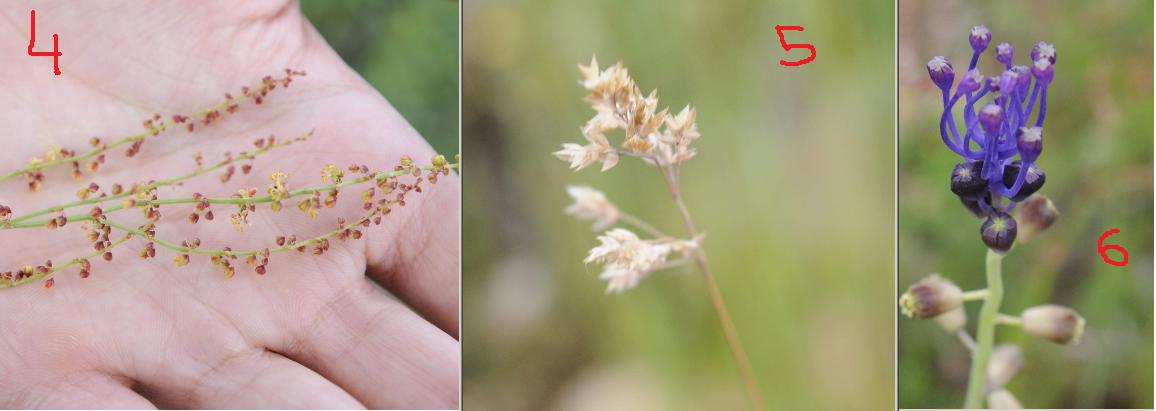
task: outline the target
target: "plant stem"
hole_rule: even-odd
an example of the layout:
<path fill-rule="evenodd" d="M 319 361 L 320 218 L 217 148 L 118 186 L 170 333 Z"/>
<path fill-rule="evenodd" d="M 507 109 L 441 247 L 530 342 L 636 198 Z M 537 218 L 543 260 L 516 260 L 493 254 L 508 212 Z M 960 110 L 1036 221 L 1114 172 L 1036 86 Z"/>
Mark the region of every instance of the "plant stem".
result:
<path fill-rule="evenodd" d="M 981 310 L 977 331 L 977 343 L 973 355 L 968 387 L 966 395 L 964 408 L 974 409 L 983 407 L 986 393 L 986 369 L 994 343 L 995 328 L 1003 293 L 1002 282 L 1001 264 L 1003 256 L 988 249 L 986 260 L 986 271 L 988 295 Z"/>
<path fill-rule="evenodd" d="M 1003 325 L 1018 326 L 1022 326 L 1022 318 L 1011 315 L 1001 313 L 997 315 L 996 320 L 997 324 Z"/>
<path fill-rule="evenodd" d="M 652 225 L 637 217 L 627 213 L 619 211 L 619 219 L 644 231 L 657 238 L 670 238 L 670 237 Z"/>
<path fill-rule="evenodd" d="M 765 404 L 754 373 L 717 284 L 709 268 L 706 256 L 700 245 L 696 250 L 693 257 L 705 280 L 710 297 L 731 352 L 739 368 L 744 380 L 746 391 L 754 409 L 759 410 L 766 410 Z M 673 168 L 669 166 L 660 166 L 664 179 L 681 216 L 686 229 L 691 239 L 697 238 L 698 234 L 688 209 L 683 200 L 681 194 Z"/>
<path fill-rule="evenodd" d="M 982 289 L 978 290 L 974 290 L 963 292 L 962 297 L 963 301 L 975 301 L 982 300 L 986 298 L 988 294 L 986 289 Z"/>
<path fill-rule="evenodd" d="M 110 144 L 103 145 L 85 153 L 35 163 L 0 176 L 0 183 L 13 177 L 33 171 L 45 169 L 64 164 L 83 161 L 97 156 L 118 147 L 137 141 L 141 141 L 159 135 L 168 129 L 179 124 L 171 118 L 161 120 L 156 124 L 142 132 L 121 138 Z M 188 117 L 185 121 L 195 123 L 202 120 L 211 113 L 217 113 L 241 102 L 250 97 L 270 91 L 273 83 L 263 81 L 262 85 L 241 96 L 241 98 L 227 98 L 222 102 L 198 112 Z M 288 73 L 289 78 L 302 73 Z"/>
<path fill-rule="evenodd" d="M 239 256 L 260 255 L 266 252 L 273 254 L 290 251 L 305 246 L 336 236 L 346 229 L 352 229 L 373 218 L 378 213 L 374 211 L 363 217 L 341 226 L 335 230 L 324 233 L 315 237 L 278 247 L 264 249 L 238 250 L 196 249 L 169 242 L 149 235 L 139 229 L 106 219 L 105 223 L 114 228 L 139 236 L 171 250 L 183 253 L 206 255 L 233 256 Z"/>
<path fill-rule="evenodd" d="M 4 282 L 0 282 L 0 289 L 5 288 L 9 288 L 21 285 L 27 283 L 40 280 L 50 276 L 68 267 L 78 264 L 83 260 L 91 259 L 95 258 L 112 249 L 124 243 L 133 236 L 129 234 L 113 242 L 108 246 L 100 250 L 78 257 L 72 259 L 63 264 L 55 266 L 48 271 L 43 273 L 37 273 L 33 275 L 17 281 Z"/>
<path fill-rule="evenodd" d="M 324 192 L 370 181 L 402 176 L 412 173 L 411 169 L 386 172 L 384 171 L 353 179 L 346 180 L 341 183 L 310 187 L 289 192 L 281 200 L 285 200 L 304 195 L 310 195 L 316 192 Z M 273 201 L 270 195 L 263 196 L 240 198 L 235 197 L 217 198 L 209 197 L 204 199 L 211 204 L 252 204 L 269 203 Z M 141 199 L 135 200 L 131 208 L 136 208 L 154 205 L 190 204 L 202 201 L 191 197 L 150 200 Z M 48 224 L 48 220 L 21 221 L 17 222 L 13 220 L 5 224 L 0 224 L 0 230 L 42 227 Z M 88 221 L 93 219 L 90 213 L 80 213 L 66 216 L 68 223 Z M 101 208 L 105 215 L 126 209 L 124 204 L 119 204 L 106 208 Z M 444 165 L 450 169 L 458 168 L 461 163 L 453 163 Z M 435 166 L 422 166 L 421 169 L 425 171 L 435 171 Z"/>
<path fill-rule="evenodd" d="M 184 181 L 219 169 L 239 161 L 250 160 L 254 159 L 259 155 L 275 148 L 286 146 L 312 137 L 313 131 L 307 133 L 290 140 L 277 142 L 252 152 L 242 152 L 238 156 L 224 160 L 207 167 L 199 167 L 192 172 L 180 176 L 153 182 L 117 194 L 75 201 L 70 203 L 46 208 L 12 219 L 13 224 L 22 222 L 32 218 L 78 206 L 93 204 L 98 204 L 126 197 L 136 193 L 150 190 L 158 187 L 174 185 Z"/>

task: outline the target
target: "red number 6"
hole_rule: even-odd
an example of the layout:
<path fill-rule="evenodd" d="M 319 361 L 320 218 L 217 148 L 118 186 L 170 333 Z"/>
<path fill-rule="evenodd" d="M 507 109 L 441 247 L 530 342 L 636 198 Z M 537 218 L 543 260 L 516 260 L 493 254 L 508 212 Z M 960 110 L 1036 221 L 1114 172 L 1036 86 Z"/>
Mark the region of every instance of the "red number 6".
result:
<path fill-rule="evenodd" d="M 1102 259 L 1107 263 L 1116 266 L 1125 266 L 1128 261 L 1128 251 L 1119 245 L 1112 244 L 1105 246 L 1103 243 L 1106 238 L 1116 233 L 1120 233 L 1120 229 L 1113 228 L 1100 235 L 1098 242 L 1098 251 Z M 1122 254 L 1124 260 L 1120 261 L 1111 260 L 1106 253 L 1107 250 L 1114 250 Z"/>
<path fill-rule="evenodd" d="M 783 31 L 787 30 L 796 31 L 804 31 L 803 26 L 788 26 L 776 25 L 775 28 L 782 46 L 785 51 L 789 51 L 793 49 L 800 48 L 806 49 L 810 51 L 810 56 L 801 60 L 795 61 L 780 60 L 780 64 L 784 66 L 800 66 L 808 63 L 812 61 L 816 58 L 816 50 L 814 46 L 810 44 L 789 44 L 786 40 Z"/>

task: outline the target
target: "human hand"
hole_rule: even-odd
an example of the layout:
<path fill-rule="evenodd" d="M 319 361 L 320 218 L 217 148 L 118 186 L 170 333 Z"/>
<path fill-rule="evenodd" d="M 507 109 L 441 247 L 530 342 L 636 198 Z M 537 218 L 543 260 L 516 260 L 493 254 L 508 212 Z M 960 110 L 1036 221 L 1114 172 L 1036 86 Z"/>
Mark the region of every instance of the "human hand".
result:
<path fill-rule="evenodd" d="M 0 291 L 0 406 L 7 408 L 147 407 L 262 408 L 457 407 L 460 361 L 458 341 L 458 274 L 459 180 L 452 174 L 412 195 L 377 226 L 370 226 L 361 240 L 332 241 L 332 249 L 320 256 L 291 252 L 272 256 L 266 276 L 243 267 L 229 280 L 202 255 L 180 269 L 171 264 L 172 251 L 158 247 L 156 260 L 136 257 L 146 240 L 134 238 L 114 250 L 112 262 L 94 261 L 91 278 L 80 279 L 73 268 L 56 272 L 53 289 L 33 283 Z M 98 172 L 75 182 L 65 167 L 47 170 L 43 188 L 32 194 L 20 177 L 0 183 L 0 202 L 17 214 L 75 200 L 75 190 L 93 180 L 103 186 L 169 177 L 193 171 L 196 151 L 209 162 L 251 148 L 251 140 L 275 133 L 281 140 L 316 130 L 311 139 L 257 157 L 251 174 L 238 173 L 224 185 L 212 175 L 158 190 L 161 198 L 190 196 L 194 191 L 223 198 L 243 187 L 264 187 L 272 170 L 289 173 L 292 189 L 318 184 L 323 165 L 365 164 L 376 170 L 390 170 L 404 154 L 425 165 L 434 154 L 426 142 L 359 76 L 347 67 L 298 11 L 296 3 L 284 1 L 112 2 L 6 4 L 0 29 L 4 58 L 0 163 L 8 172 L 54 146 L 84 151 L 94 134 L 108 140 L 140 132 L 140 122 L 155 113 L 190 113 L 216 104 L 228 93 L 288 67 L 309 72 L 286 90 L 275 90 L 261 106 L 244 105 L 238 113 L 190 133 L 175 128 L 149 140 L 133 159 L 114 149 Z M 174 242 L 196 237 L 205 247 L 243 249 L 268 247 L 277 235 L 313 236 L 334 229 L 337 216 L 352 220 L 363 215 L 356 187 L 349 187 L 335 206 L 311 220 L 289 204 L 279 214 L 260 206 L 243 232 L 235 231 L 224 214 L 232 210 L 217 204 L 218 219 L 191 224 L 185 218 L 191 206 L 174 206 L 157 223 L 157 237 Z M 0 230 L 0 272 L 51 259 L 59 263 L 92 251 L 82 229 L 70 225 L 53 231 L 40 228 Z M 27 56 L 28 12 L 37 9 L 37 49 L 44 49 L 51 34 L 59 32 L 62 76 L 53 76 L 49 58 Z M 124 217 L 126 223 L 141 223 L 138 213 L 123 211 Z"/>

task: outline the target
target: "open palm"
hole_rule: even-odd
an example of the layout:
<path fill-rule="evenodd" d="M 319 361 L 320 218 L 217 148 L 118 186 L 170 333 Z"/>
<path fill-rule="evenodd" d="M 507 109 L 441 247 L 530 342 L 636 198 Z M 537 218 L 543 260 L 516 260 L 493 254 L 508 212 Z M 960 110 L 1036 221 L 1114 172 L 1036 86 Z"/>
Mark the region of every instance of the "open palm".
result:
<path fill-rule="evenodd" d="M 147 241 L 137 237 L 114 249 L 112 262 L 94 259 L 91 278 L 81 279 L 74 268 L 56 273 L 52 289 L 36 282 L 0 291 L 0 408 L 153 407 L 247 408 L 452 408 L 458 406 L 458 270 L 459 180 L 451 175 L 415 194 L 359 240 L 332 241 L 332 249 L 320 256 L 291 252 L 272 256 L 266 275 L 258 275 L 240 263 L 235 277 L 227 278 L 203 256 L 178 269 L 172 262 L 173 251 L 158 247 L 155 260 L 136 257 Z M 65 167 L 47 170 L 43 188 L 33 194 L 20 176 L 0 184 L 0 201 L 17 215 L 76 199 L 76 190 L 94 181 L 103 187 L 171 177 L 193 171 L 197 151 L 207 163 L 222 160 L 227 152 L 253 151 L 252 140 L 272 134 L 283 140 L 315 130 L 312 139 L 266 153 L 255 159 L 251 175 L 239 172 L 226 184 L 209 174 L 157 191 L 160 198 L 189 197 L 195 192 L 224 198 L 242 188 L 255 187 L 263 192 L 271 171 L 288 173 L 290 189 L 320 184 L 320 170 L 327 164 L 364 164 L 375 170 L 390 170 L 404 154 L 425 165 L 435 153 L 367 82 L 349 69 L 301 15 L 294 1 L 192 2 L 53 2 L 5 3 L 0 22 L 0 167 L 4 173 L 55 146 L 85 151 L 92 135 L 111 140 L 136 133 L 151 114 L 192 113 L 218 103 L 228 93 L 290 68 L 309 72 L 287 89 L 274 90 L 262 105 L 244 104 L 239 112 L 191 133 L 177 128 L 147 140 L 139 154 L 128 159 L 121 149 L 110 151 L 101 170 L 74 182 Z M 205 248 L 257 249 L 270 246 L 278 235 L 310 237 L 335 229 L 338 216 L 352 221 L 362 215 L 359 187 L 343 191 L 337 204 L 312 220 L 288 203 L 279 213 L 260 205 L 243 232 L 229 224 L 230 208 L 214 204 L 217 219 L 191 224 L 186 218 L 192 206 L 163 207 L 156 237 L 175 243 L 197 237 Z M 0 272 L 46 261 L 62 262 L 93 251 L 78 223 L 58 229 L 33 228 L 0 230 Z M 60 36 L 60 76 L 53 75 L 51 58 L 26 56 L 29 11 L 37 9 L 37 50 L 51 49 L 51 33 Z M 127 210 L 111 215 L 125 224 L 140 224 L 140 213 Z"/>

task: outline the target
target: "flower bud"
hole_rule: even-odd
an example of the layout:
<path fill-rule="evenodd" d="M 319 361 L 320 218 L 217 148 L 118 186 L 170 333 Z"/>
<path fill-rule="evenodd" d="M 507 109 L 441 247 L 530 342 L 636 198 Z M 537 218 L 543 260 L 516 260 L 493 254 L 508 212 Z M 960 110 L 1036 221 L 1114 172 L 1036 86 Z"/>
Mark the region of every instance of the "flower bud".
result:
<path fill-rule="evenodd" d="M 1028 163 L 1034 163 L 1042 151 L 1042 127 L 1021 127 L 1017 132 L 1017 148 L 1023 160 Z"/>
<path fill-rule="evenodd" d="M 1019 402 L 1010 392 L 1005 389 L 1000 388 L 989 393 L 987 397 L 987 404 L 989 409 L 1023 409 L 1022 405 Z"/>
<path fill-rule="evenodd" d="M 1046 58 L 1051 64 L 1055 64 L 1056 60 L 1056 51 L 1054 45 L 1042 41 L 1033 46 L 1030 52 L 1030 57 L 1032 61 L 1036 61 L 1042 58 Z"/>
<path fill-rule="evenodd" d="M 1015 91 L 1018 84 L 1018 74 L 1014 71 L 1009 69 L 1004 71 L 997 80 L 1001 94 L 1009 95 Z"/>
<path fill-rule="evenodd" d="M 1013 66 L 1012 70 L 1017 74 L 1017 88 L 1019 93 L 1026 94 L 1030 85 L 1031 75 L 1030 69 L 1025 65 Z"/>
<path fill-rule="evenodd" d="M 961 304 L 960 306 L 937 316 L 934 319 L 938 325 L 946 331 L 952 333 L 959 331 L 967 324 L 967 316 L 964 308 Z"/>
<path fill-rule="evenodd" d="M 961 306 L 963 302 L 962 290 L 949 280 L 942 278 L 937 274 L 933 274 L 912 285 L 901 297 L 899 303 L 903 314 L 909 318 L 916 319 L 925 319 L 932 318 Z"/>
<path fill-rule="evenodd" d="M 957 87 L 957 93 L 969 93 L 978 90 L 984 80 L 984 78 L 977 68 L 967 71 Z"/>
<path fill-rule="evenodd" d="M 981 226 L 981 237 L 986 246 L 993 251 L 1002 254 L 1008 252 L 1014 243 L 1017 233 L 1017 224 L 1014 218 L 1007 214 L 1000 211 L 993 211 Z"/>
<path fill-rule="evenodd" d="M 1020 208 L 1017 214 L 1017 218 L 1023 228 L 1021 238 L 1023 242 L 1027 242 L 1036 233 L 1044 231 L 1052 225 L 1060 214 L 1050 199 L 1042 195 L 1033 195 L 1020 205 Z"/>
<path fill-rule="evenodd" d="M 996 52 L 996 60 L 1008 66 L 1012 65 L 1014 54 L 1014 48 L 1008 43 L 1004 42 L 997 45 Z"/>
<path fill-rule="evenodd" d="M 1042 188 L 1046 180 L 1046 176 L 1043 170 L 1037 164 L 1030 164 L 1020 189 L 1012 198 L 1015 201 L 1023 201 Z M 1003 178 L 1004 186 L 1010 188 L 1013 187 L 1022 166 L 1022 162 L 1017 160 L 1010 163 L 1004 168 Z"/>
<path fill-rule="evenodd" d="M 983 161 L 979 161 L 959 163 L 953 168 L 950 187 L 951 191 L 962 198 L 978 198 L 987 192 L 988 185 L 988 181 L 981 176 Z"/>
<path fill-rule="evenodd" d="M 1039 82 L 1045 85 L 1050 84 L 1054 76 L 1053 64 L 1046 59 L 1041 58 L 1033 63 L 1030 68 L 1033 75 L 1037 80 Z"/>
<path fill-rule="evenodd" d="M 985 136 L 992 137 L 997 136 L 1000 131 L 1000 127 L 1004 118 L 1004 114 L 1002 109 L 1000 106 L 993 103 L 989 103 L 980 110 L 979 117 L 979 121 L 985 133 Z"/>
<path fill-rule="evenodd" d="M 991 34 L 989 29 L 983 25 L 978 26 L 974 26 L 970 32 L 969 37 L 969 42 L 975 52 L 979 53 L 985 51 L 991 40 Z"/>
<path fill-rule="evenodd" d="M 1085 321 L 1077 312 L 1069 308 L 1057 305 L 1048 304 L 1025 309 L 1022 314 L 1022 327 L 1025 332 L 1059 344 L 1072 345 L 1078 344 L 1080 338 L 1083 332 Z"/>
<path fill-rule="evenodd" d="M 1003 387 L 1020 371 L 1023 365 L 1024 359 L 1022 351 L 1017 345 L 1004 343 L 994 348 L 989 359 L 987 366 L 988 386 L 996 388 Z"/>
<path fill-rule="evenodd" d="M 952 66 L 948 60 L 942 56 L 934 56 L 927 64 L 927 70 L 932 81 L 940 89 L 946 91 L 950 88 L 954 80 L 954 71 Z"/>
<path fill-rule="evenodd" d="M 960 200 L 963 206 L 974 215 L 979 218 L 985 218 L 986 214 L 980 204 L 980 200 L 988 204 L 991 204 L 991 195 L 989 190 L 982 199 L 978 198 L 960 197 Z"/>

